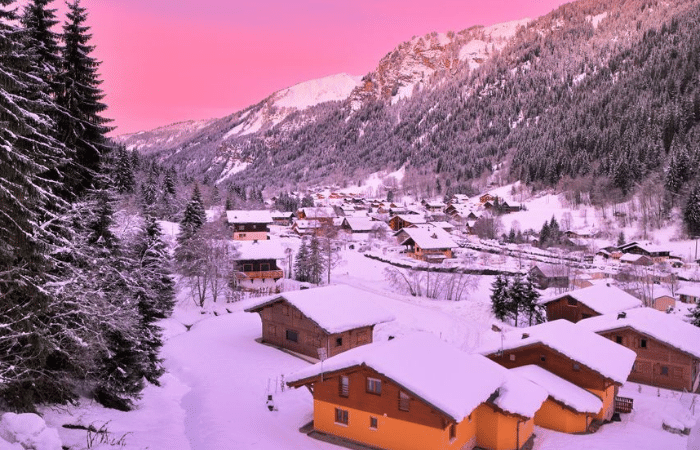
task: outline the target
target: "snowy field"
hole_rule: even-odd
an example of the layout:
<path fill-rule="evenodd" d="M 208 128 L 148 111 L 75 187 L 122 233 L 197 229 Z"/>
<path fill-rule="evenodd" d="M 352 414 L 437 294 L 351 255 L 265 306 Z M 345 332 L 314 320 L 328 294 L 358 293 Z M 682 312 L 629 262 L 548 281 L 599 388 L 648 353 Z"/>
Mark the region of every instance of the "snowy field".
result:
<path fill-rule="evenodd" d="M 78 407 L 49 408 L 42 411 L 49 426 L 57 428 L 64 445 L 72 449 L 88 449 L 86 431 L 61 428 L 65 423 L 106 428 L 109 432 L 104 440 L 115 444 L 93 444 L 91 448 L 162 449 L 248 449 L 269 450 L 292 449 L 336 449 L 340 447 L 309 438 L 297 430 L 312 419 L 312 395 L 305 389 L 291 390 L 282 388 L 284 376 L 308 365 L 307 361 L 254 341 L 262 335 L 259 315 L 242 312 L 254 299 L 233 303 L 210 304 L 204 313 L 196 307 L 183 289 L 179 293 L 179 301 L 175 314 L 163 323 L 167 340 L 163 350 L 167 372 L 161 379 L 162 387 L 148 386 L 135 411 L 126 413 L 106 409 L 86 400 Z M 411 298 L 394 293 L 383 277 L 384 264 L 367 258 L 356 250 L 342 251 L 343 261 L 333 272 L 333 283 L 349 284 L 371 292 L 382 293 L 388 297 L 383 307 L 394 314 L 398 320 L 375 327 L 375 342 L 417 330 L 429 332 L 466 351 L 481 345 L 497 342 L 499 335 L 490 330 L 494 320 L 489 312 L 490 277 L 482 277 L 476 290 L 465 301 L 448 302 Z M 635 411 L 622 417 L 622 422 L 607 424 L 593 435 L 569 435 L 536 428 L 535 450 L 624 449 L 685 449 L 688 438 L 662 430 L 661 423 L 692 423 L 691 408 L 696 396 L 632 384 L 623 387 L 622 395 L 635 398 Z M 268 393 L 273 396 L 275 411 L 269 411 L 266 404 Z"/>

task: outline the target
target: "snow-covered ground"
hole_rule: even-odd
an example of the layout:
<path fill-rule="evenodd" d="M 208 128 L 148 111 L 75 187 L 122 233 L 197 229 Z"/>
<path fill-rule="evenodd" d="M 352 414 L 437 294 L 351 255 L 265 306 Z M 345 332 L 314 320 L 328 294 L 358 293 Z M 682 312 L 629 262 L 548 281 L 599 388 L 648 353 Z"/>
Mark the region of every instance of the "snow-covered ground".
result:
<path fill-rule="evenodd" d="M 291 449 L 338 449 L 333 445 L 309 438 L 297 430 L 312 419 L 312 397 L 308 391 L 283 389 L 283 376 L 308 365 L 307 361 L 254 341 L 262 334 L 259 316 L 242 311 L 256 299 L 249 299 L 234 303 L 209 304 L 204 313 L 194 305 L 183 288 L 179 293 L 179 302 L 175 314 L 163 323 L 166 339 L 163 355 L 168 372 L 161 379 L 162 387 L 148 386 L 135 411 L 126 413 L 105 409 L 87 400 L 76 406 L 47 408 L 42 411 L 49 426 L 57 428 L 64 445 L 72 449 L 86 449 L 86 431 L 62 428 L 65 423 L 106 428 L 109 432 L 105 441 L 124 442 L 124 446 L 103 444 L 92 448 L 163 449 L 251 449 L 268 450 Z M 354 250 L 343 250 L 343 263 L 334 269 L 333 282 L 353 285 L 371 292 L 386 294 L 387 298 L 382 306 L 397 316 L 394 322 L 378 325 L 375 330 L 375 341 L 416 331 L 429 332 L 466 351 L 498 341 L 500 335 L 491 331 L 492 317 L 489 309 L 490 277 L 482 277 L 476 290 L 461 302 L 447 302 L 407 297 L 394 292 L 383 276 L 385 264 L 368 258 Z M 635 411 L 622 417 L 622 422 L 607 424 L 593 435 L 569 435 L 537 428 L 535 450 L 611 449 L 684 449 L 688 438 L 662 430 L 661 422 L 680 424 L 694 423 L 691 406 L 696 396 L 632 384 L 623 387 L 622 395 L 635 398 Z M 267 395 L 273 395 L 274 412 L 267 409 Z"/>

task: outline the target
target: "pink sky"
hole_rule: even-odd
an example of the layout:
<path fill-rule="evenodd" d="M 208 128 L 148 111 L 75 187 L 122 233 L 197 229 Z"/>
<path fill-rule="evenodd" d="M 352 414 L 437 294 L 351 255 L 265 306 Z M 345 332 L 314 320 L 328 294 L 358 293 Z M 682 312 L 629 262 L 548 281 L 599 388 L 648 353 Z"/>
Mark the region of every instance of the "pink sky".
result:
<path fill-rule="evenodd" d="M 82 0 L 88 11 L 96 57 L 102 61 L 101 72 L 108 109 L 105 114 L 118 127 L 114 135 L 150 129 L 182 120 L 222 117 L 256 103 L 276 91 L 304 81 L 344 72 L 353 75 L 363 75 L 374 69 L 379 60 L 399 44 L 414 36 L 433 32 L 458 31 L 477 24 L 488 25 L 527 17 L 536 18 L 566 2 L 562 0 L 439 0 L 433 1 L 387 0 L 119 0 Z M 53 5 L 64 9 L 60 0 Z"/>

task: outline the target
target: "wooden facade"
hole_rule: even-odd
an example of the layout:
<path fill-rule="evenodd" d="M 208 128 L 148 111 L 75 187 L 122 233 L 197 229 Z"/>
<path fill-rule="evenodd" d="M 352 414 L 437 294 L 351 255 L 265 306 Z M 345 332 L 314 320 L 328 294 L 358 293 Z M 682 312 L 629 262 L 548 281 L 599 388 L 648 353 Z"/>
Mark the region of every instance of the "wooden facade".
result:
<path fill-rule="evenodd" d="M 492 360 L 509 369 L 533 364 L 540 367 L 598 396 L 603 402 L 603 407 L 598 415 L 594 415 L 594 419 L 609 420 L 614 412 L 614 398 L 618 384 L 594 370 L 543 344 L 538 343 L 518 348 L 506 350 L 502 353 L 494 353 L 487 356 Z"/>
<path fill-rule="evenodd" d="M 270 230 L 267 224 L 263 223 L 238 223 L 231 225 L 233 229 L 233 239 L 246 241 L 257 240 L 268 240 L 268 234 Z"/>
<path fill-rule="evenodd" d="M 403 228 L 407 228 L 416 224 L 425 223 L 425 221 L 420 218 L 417 214 L 415 222 L 411 222 L 408 218 L 397 215 L 389 219 L 389 227 L 394 231 L 398 231 Z"/>
<path fill-rule="evenodd" d="M 319 358 L 318 349 L 325 348 L 328 357 L 332 356 L 355 347 L 371 343 L 373 339 L 373 325 L 361 327 L 337 333 L 329 333 L 295 307 L 285 300 L 280 300 L 264 304 L 246 311 L 259 313 L 262 321 L 262 341 L 271 344 L 315 358 Z"/>
<path fill-rule="evenodd" d="M 429 449 L 468 450 L 476 447 L 497 450 L 510 450 L 521 449 L 532 442 L 534 427 L 534 419 L 506 413 L 487 401 L 477 407 L 470 415 L 458 423 L 448 415 L 424 400 L 419 396 L 369 367 L 363 365 L 351 367 L 312 378 L 291 383 L 292 387 L 309 386 L 314 398 L 314 429 L 320 432 L 341 437 L 347 440 L 388 450 L 420 450 Z"/>
<path fill-rule="evenodd" d="M 557 300 L 549 302 L 545 305 L 546 311 L 547 321 L 553 321 L 559 319 L 565 319 L 573 323 L 590 317 L 599 316 L 600 314 L 569 295 L 565 295 L 565 296 Z"/>
<path fill-rule="evenodd" d="M 569 276 L 567 267 L 553 267 L 547 266 L 541 267 L 537 266 L 533 266 L 529 272 L 533 277 L 539 289 L 545 289 L 553 287 L 556 288 L 569 288 Z"/>
<path fill-rule="evenodd" d="M 272 279 L 276 281 L 284 277 L 284 274 L 282 270 L 278 268 L 276 259 L 253 259 L 249 260 L 236 260 L 237 270 L 236 276 L 239 280 Z"/>
<path fill-rule="evenodd" d="M 700 367 L 700 359 L 667 344 L 657 339 L 642 333 L 630 327 L 626 327 L 619 329 L 597 333 L 634 351 L 637 355 L 633 369 L 628 378 L 629 381 L 670 389 L 692 391 L 694 381 Z"/>

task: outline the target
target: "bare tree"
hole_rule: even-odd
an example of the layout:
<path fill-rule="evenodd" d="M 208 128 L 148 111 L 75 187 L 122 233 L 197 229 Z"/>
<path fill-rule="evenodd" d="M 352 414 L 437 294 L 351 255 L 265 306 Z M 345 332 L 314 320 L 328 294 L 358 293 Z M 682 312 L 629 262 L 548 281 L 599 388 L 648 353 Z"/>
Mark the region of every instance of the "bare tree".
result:
<path fill-rule="evenodd" d="M 467 293 L 475 289 L 479 279 L 473 275 L 460 272 L 456 272 L 450 273 L 431 271 L 429 267 L 425 270 L 408 269 L 404 270 L 393 267 L 389 267 L 383 272 L 388 282 L 402 293 L 418 297 L 424 297 L 433 299 L 459 301 L 463 299 Z"/>

